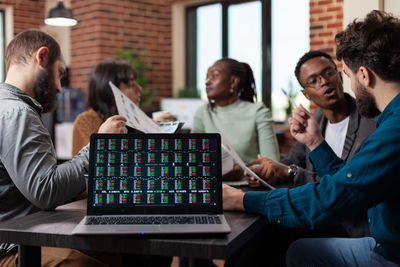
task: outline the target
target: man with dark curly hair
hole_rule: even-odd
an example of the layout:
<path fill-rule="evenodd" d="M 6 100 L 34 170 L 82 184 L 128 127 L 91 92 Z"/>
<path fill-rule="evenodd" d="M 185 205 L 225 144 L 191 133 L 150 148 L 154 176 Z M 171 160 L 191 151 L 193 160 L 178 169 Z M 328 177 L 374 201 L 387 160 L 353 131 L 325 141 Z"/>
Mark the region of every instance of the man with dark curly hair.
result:
<path fill-rule="evenodd" d="M 351 80 L 351 87 L 355 94 L 357 106 L 361 114 L 367 117 L 373 117 L 378 115 L 376 131 L 369 137 L 360 150 L 348 163 L 337 157 L 325 140 L 314 117 L 301 106 L 293 111 L 293 116 L 289 121 L 292 135 L 311 150 L 310 157 L 320 177 L 320 181 L 291 189 L 283 188 L 268 192 L 252 191 L 244 193 L 240 190 L 224 185 L 223 192 L 224 210 L 242 210 L 263 214 L 270 224 L 278 224 L 292 227 L 313 229 L 330 225 L 346 220 L 356 212 L 368 211 L 368 219 L 371 237 L 357 238 L 336 238 L 304 239 L 297 240 L 289 247 L 286 258 L 287 266 L 396 266 L 400 264 L 400 195 L 399 190 L 400 156 L 400 20 L 381 11 L 371 11 L 364 20 L 351 22 L 344 31 L 336 35 L 337 57 L 344 62 L 344 71 Z"/>

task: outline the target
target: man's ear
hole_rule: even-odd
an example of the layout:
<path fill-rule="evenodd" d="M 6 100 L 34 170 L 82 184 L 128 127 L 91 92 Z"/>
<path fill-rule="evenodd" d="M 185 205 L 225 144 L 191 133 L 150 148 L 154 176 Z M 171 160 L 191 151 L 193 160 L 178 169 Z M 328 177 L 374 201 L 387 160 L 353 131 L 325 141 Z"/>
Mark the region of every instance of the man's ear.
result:
<path fill-rule="evenodd" d="M 306 98 L 311 101 L 311 100 L 305 89 L 303 88 L 301 91 Z"/>
<path fill-rule="evenodd" d="M 241 79 L 237 76 L 231 76 L 231 82 L 230 87 L 236 89 L 238 87 L 240 80 Z"/>
<path fill-rule="evenodd" d="M 374 73 L 368 68 L 360 65 L 359 70 L 357 73 L 357 76 L 360 83 L 365 87 L 371 87 L 373 86 L 375 82 L 375 78 Z"/>
<path fill-rule="evenodd" d="M 44 68 L 47 64 L 48 60 L 49 49 L 48 48 L 43 46 L 36 50 L 33 55 L 35 64 L 39 65 Z"/>

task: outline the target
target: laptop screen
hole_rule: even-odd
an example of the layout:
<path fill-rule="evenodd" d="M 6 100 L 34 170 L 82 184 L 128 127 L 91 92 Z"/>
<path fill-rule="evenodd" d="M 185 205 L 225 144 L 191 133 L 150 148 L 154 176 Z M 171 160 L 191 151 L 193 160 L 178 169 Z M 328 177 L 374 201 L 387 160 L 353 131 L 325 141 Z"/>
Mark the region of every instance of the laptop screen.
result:
<path fill-rule="evenodd" d="M 221 172 L 221 153 L 220 136 L 216 134 L 95 134 L 91 136 L 90 149 L 90 164 L 88 190 L 88 214 L 116 214 L 193 213 L 218 213 L 222 211 Z"/>

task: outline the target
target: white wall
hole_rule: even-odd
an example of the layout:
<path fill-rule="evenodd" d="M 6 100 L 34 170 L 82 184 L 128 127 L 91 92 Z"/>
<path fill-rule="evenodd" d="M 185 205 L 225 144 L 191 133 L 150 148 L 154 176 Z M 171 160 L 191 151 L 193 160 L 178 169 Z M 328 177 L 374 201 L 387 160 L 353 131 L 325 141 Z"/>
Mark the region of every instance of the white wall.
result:
<path fill-rule="evenodd" d="M 383 5 L 384 11 L 391 13 L 396 16 L 400 16 L 400 1 L 398 0 L 385 0 Z"/>
<path fill-rule="evenodd" d="M 344 0 L 343 5 L 343 14 L 344 12 L 343 25 L 344 27 L 355 19 L 358 18 L 362 18 L 368 13 L 372 10 L 376 9 L 377 10 L 381 10 L 382 6 L 383 0 Z"/>
<path fill-rule="evenodd" d="M 358 18 L 361 19 L 368 13 L 372 10 L 383 10 L 392 14 L 400 17 L 400 0 L 344 0 L 343 5 L 344 18 L 343 19 L 343 27 L 346 28 L 347 24 Z M 350 87 L 350 81 L 345 74 L 344 77 L 344 87 L 346 92 L 353 94 Z"/>

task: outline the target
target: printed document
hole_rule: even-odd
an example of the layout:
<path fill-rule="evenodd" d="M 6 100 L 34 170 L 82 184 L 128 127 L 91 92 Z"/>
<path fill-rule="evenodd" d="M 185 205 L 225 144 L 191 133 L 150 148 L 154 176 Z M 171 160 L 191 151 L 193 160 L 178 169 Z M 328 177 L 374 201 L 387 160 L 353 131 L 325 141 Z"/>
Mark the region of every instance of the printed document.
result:
<path fill-rule="evenodd" d="M 120 90 L 110 81 L 109 84 L 113 92 L 118 111 L 119 114 L 123 116 L 127 119 L 126 125 L 130 127 L 134 128 L 144 133 L 174 133 L 179 130 L 183 125 L 177 121 L 171 122 L 163 122 L 159 125 L 150 118 L 132 101 Z"/>
<path fill-rule="evenodd" d="M 261 184 L 272 190 L 275 189 L 274 187 L 270 185 L 262 179 L 248 167 L 246 165 L 237 153 L 231 146 L 227 140 L 221 135 L 221 143 L 222 147 L 226 150 L 236 163 L 245 171 L 250 175 L 260 181 Z"/>

